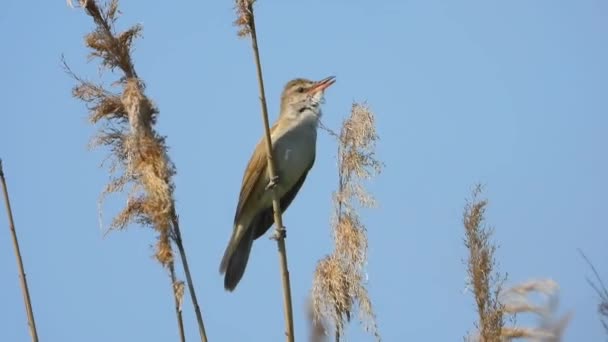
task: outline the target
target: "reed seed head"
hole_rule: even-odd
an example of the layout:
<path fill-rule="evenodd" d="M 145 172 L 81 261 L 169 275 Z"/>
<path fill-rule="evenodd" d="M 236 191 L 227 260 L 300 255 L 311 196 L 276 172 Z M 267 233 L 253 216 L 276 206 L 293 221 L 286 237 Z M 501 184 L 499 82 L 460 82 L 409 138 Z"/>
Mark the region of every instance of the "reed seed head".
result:
<path fill-rule="evenodd" d="M 331 223 L 334 242 L 334 250 L 332 254 L 319 261 L 315 272 L 312 293 L 313 312 L 316 319 L 330 324 L 335 330 L 338 340 L 344 333 L 344 327 L 351 317 L 356 306 L 365 330 L 371 333 L 380 341 L 374 310 L 365 285 L 365 266 L 367 262 L 367 252 L 368 244 L 365 226 L 359 217 L 358 212 L 362 207 L 372 207 L 374 203 L 373 197 L 364 190 L 362 182 L 380 173 L 383 164 L 375 157 L 375 144 L 378 138 L 375 128 L 374 116 L 367 105 L 354 103 L 350 115 L 343 124 L 339 135 L 322 125 L 321 127 L 329 131 L 330 135 L 338 138 L 338 168 L 339 188 L 333 195 L 335 213 Z"/>
<path fill-rule="evenodd" d="M 112 0 L 100 8 L 94 0 L 82 0 L 78 3 L 93 18 L 96 25 L 94 30 L 85 37 L 85 43 L 91 51 L 90 57 L 99 60 L 101 69 L 119 71 L 121 75 L 115 84 L 121 87 L 120 93 L 112 92 L 101 85 L 84 80 L 75 75 L 64 62 L 67 72 L 75 78 L 77 85 L 73 90 L 73 95 L 89 105 L 89 121 L 99 127 L 99 132 L 93 139 L 91 145 L 108 147 L 110 154 L 110 162 L 109 169 L 111 180 L 102 193 L 100 201 L 104 201 L 107 194 L 127 192 L 126 206 L 112 219 L 110 229 L 123 229 L 133 222 L 153 228 L 158 233 L 155 255 L 157 260 L 165 266 L 173 262 L 171 239 L 172 224 L 174 219 L 174 186 L 172 180 L 176 170 L 168 155 L 164 137 L 158 134 L 154 128 L 159 110 L 145 94 L 145 85 L 137 75 L 132 60 L 131 53 L 134 40 L 141 35 L 142 26 L 137 25 L 119 33 L 115 32 L 114 25 L 119 13 L 117 0 Z"/>

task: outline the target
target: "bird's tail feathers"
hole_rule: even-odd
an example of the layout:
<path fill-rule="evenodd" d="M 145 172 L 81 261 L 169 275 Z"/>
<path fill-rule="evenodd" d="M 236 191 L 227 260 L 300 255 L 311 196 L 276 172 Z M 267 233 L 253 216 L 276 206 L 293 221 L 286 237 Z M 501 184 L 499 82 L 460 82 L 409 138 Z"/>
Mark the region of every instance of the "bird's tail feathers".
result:
<path fill-rule="evenodd" d="M 247 231 L 238 235 L 236 230 L 225 252 L 220 267 L 220 272 L 225 273 L 224 286 L 226 290 L 233 291 L 241 279 L 245 271 L 253 241 L 254 240 L 253 229 L 247 229 Z"/>

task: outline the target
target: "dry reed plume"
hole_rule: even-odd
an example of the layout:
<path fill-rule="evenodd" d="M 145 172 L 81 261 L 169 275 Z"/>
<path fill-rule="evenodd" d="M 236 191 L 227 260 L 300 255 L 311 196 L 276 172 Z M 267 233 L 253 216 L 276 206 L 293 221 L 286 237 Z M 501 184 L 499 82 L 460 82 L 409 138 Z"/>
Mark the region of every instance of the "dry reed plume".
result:
<path fill-rule="evenodd" d="M 183 323 L 181 317 L 181 304 L 183 293 L 183 283 L 176 279 L 174 267 L 174 252 L 172 246 L 172 241 L 177 245 L 187 279 L 197 318 L 201 340 L 206 341 L 206 335 L 182 244 L 178 217 L 175 210 L 173 177 L 177 170 L 168 155 L 164 136 L 159 135 L 154 128 L 159 111 L 153 103 L 145 94 L 145 83 L 137 76 L 131 54 L 133 40 L 141 35 L 142 28 L 139 24 L 119 33 L 115 32 L 114 25 L 118 17 L 118 0 L 112 0 L 101 9 L 94 0 L 82 0 L 78 3 L 94 21 L 96 26 L 94 31 L 85 36 L 85 44 L 91 50 L 90 57 L 100 60 L 101 69 L 120 72 L 121 76 L 115 83 L 123 90 L 119 93 L 111 92 L 101 85 L 85 81 L 78 77 L 65 65 L 68 72 L 77 80 L 78 84 L 73 90 L 73 95 L 88 104 L 90 111 L 89 122 L 100 125 L 100 130 L 92 142 L 92 146 L 105 146 L 111 151 L 109 171 L 113 177 L 102 193 L 101 202 L 107 194 L 127 192 L 126 206 L 114 217 L 110 225 L 110 229 L 125 229 L 131 222 L 150 227 L 157 233 L 155 256 L 159 263 L 168 269 L 171 277 L 180 334 L 183 342 Z"/>
<path fill-rule="evenodd" d="M 315 314 L 315 310 L 313 306 L 313 302 L 309 298 L 307 301 L 306 310 L 307 318 L 307 322 L 309 325 L 309 342 L 326 342 L 327 340 L 326 328 L 324 320 L 318 318 Z"/>
<path fill-rule="evenodd" d="M 469 252 L 467 263 L 467 268 L 469 283 L 475 298 L 479 321 L 476 325 L 478 331 L 467 339 L 471 341 L 480 342 L 489 342 L 510 341 L 516 338 L 525 338 L 531 341 L 548 342 L 559 342 L 570 319 L 570 314 L 555 318 L 558 300 L 558 286 L 553 280 L 535 280 L 522 283 L 507 289 L 502 289 L 506 276 L 496 271 L 496 262 L 494 256 L 496 248 L 491 239 L 494 230 L 485 224 L 485 214 L 488 200 L 479 198 L 482 192 L 482 186 L 476 185 L 471 198 L 466 204 L 463 219 L 465 230 L 465 244 Z M 505 318 L 515 321 L 515 314 L 533 313 L 541 318 L 539 327 L 527 327 L 505 326 Z M 536 304 L 527 296 L 532 293 L 544 294 L 547 300 L 540 305 Z"/>
<path fill-rule="evenodd" d="M 510 315 L 511 320 L 515 322 L 515 315 L 524 314 L 533 314 L 539 317 L 539 325 L 534 327 L 506 326 L 505 325 L 501 328 L 499 341 L 511 341 L 514 339 L 525 339 L 529 341 L 546 342 L 558 342 L 562 341 L 563 335 L 571 317 L 570 313 L 558 317 L 556 312 L 558 307 L 559 298 L 558 295 L 559 287 L 553 280 L 547 279 L 538 279 L 522 283 L 501 291 L 498 296 L 500 302 L 505 316 Z M 478 332 L 467 339 L 471 342 L 477 342 L 488 341 Z M 542 295 L 544 299 L 540 304 L 536 304 L 529 296 L 534 293 Z"/>
<path fill-rule="evenodd" d="M 334 252 L 318 262 L 313 281 L 312 298 L 315 321 L 330 323 L 334 328 L 336 342 L 343 337 L 345 325 L 351 318 L 355 304 L 359 309 L 359 315 L 366 331 L 371 333 L 380 341 L 374 310 L 364 282 L 366 277 L 364 269 L 367 262 L 367 243 L 366 229 L 358 214 L 358 209 L 373 207 L 375 203 L 373 198 L 363 187 L 362 182 L 380 173 L 383 165 L 375 156 L 375 144 L 378 139 L 375 127 L 374 115 L 366 104 L 353 103 L 349 118 L 344 121 L 339 135 L 326 128 L 330 134 L 338 138 L 338 188 L 333 197 L 335 213 L 332 219 L 332 230 L 334 242 Z"/>
<path fill-rule="evenodd" d="M 479 184 L 473 192 L 472 199 L 466 203 L 463 219 L 465 231 L 465 245 L 469 251 L 467 267 L 468 276 L 475 298 L 479 318 L 478 329 L 482 342 L 497 342 L 501 340 L 501 333 L 504 322 L 504 306 L 498 299 L 505 277 L 494 271 L 496 264 L 494 258 L 496 247 L 490 240 L 493 230 L 485 225 L 485 213 L 487 200 L 478 198 L 483 190 Z"/>
<path fill-rule="evenodd" d="M 550 279 L 538 279 L 525 282 L 514 286 L 500 293 L 500 300 L 503 305 L 505 314 L 515 315 L 524 314 L 534 314 L 540 319 L 537 327 L 531 327 L 503 326 L 502 333 L 503 339 L 509 341 L 516 338 L 524 338 L 530 341 L 549 342 L 558 342 L 562 340 L 563 334 L 571 318 L 571 313 L 558 317 L 556 312 L 558 307 L 559 299 L 558 293 L 559 287 L 557 283 Z M 544 301 L 539 304 L 534 303 L 529 296 L 534 293 L 542 295 Z"/>

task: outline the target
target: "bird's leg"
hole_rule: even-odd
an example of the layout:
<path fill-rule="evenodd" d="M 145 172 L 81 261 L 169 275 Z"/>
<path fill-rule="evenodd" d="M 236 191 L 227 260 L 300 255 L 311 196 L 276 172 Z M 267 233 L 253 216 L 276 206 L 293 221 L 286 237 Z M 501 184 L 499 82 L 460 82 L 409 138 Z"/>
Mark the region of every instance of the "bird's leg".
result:
<path fill-rule="evenodd" d="M 285 227 L 281 226 L 277 226 L 273 233 L 270 237 L 270 239 L 275 240 L 284 239 L 286 236 L 286 232 Z M 266 185 L 266 190 L 271 190 L 275 188 L 278 184 L 280 178 L 277 171 L 277 173 L 272 177 L 270 177 L 270 180 L 267 186 Z"/>
<path fill-rule="evenodd" d="M 278 175 L 274 175 L 274 176 L 270 178 L 270 180 L 265 189 L 266 190 L 271 190 L 275 188 L 278 184 L 279 180 L 279 176 Z"/>

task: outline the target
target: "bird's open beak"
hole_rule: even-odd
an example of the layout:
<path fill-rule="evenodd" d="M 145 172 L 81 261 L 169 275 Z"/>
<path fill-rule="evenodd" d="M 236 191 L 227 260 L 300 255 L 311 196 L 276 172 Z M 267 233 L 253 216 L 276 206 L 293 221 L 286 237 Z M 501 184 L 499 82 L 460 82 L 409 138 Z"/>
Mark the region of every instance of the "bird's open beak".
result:
<path fill-rule="evenodd" d="M 309 91 L 310 95 L 316 93 L 320 91 L 323 91 L 330 86 L 335 83 L 335 76 L 331 76 L 317 82 Z"/>

